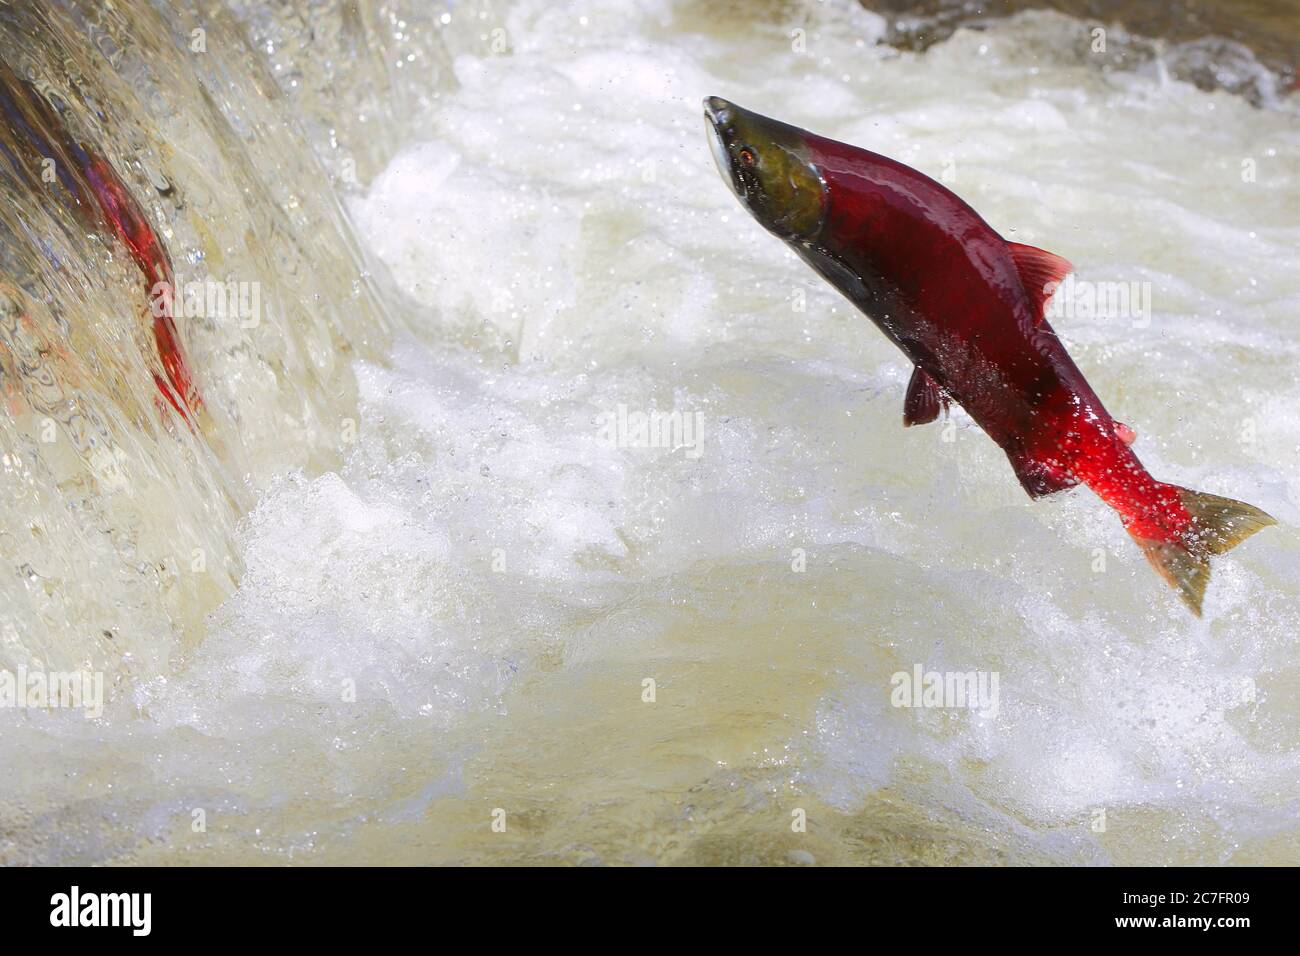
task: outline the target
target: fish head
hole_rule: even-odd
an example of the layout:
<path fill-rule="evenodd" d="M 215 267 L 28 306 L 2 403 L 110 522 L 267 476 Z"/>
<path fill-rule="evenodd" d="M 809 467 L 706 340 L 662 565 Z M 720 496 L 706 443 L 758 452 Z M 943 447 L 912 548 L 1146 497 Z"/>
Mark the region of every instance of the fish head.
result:
<path fill-rule="evenodd" d="M 718 97 L 704 99 L 704 113 L 711 150 L 723 178 L 741 202 L 762 225 L 780 238 L 793 241 L 812 242 L 821 231 L 826 211 L 826 183 L 811 157 L 806 133 L 802 130 L 742 108 Z"/>

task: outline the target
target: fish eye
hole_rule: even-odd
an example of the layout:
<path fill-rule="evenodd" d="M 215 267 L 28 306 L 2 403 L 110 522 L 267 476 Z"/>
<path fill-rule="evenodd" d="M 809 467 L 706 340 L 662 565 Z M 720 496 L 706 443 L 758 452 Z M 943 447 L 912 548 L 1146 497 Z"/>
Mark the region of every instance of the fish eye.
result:
<path fill-rule="evenodd" d="M 742 165 L 749 167 L 753 167 L 756 162 L 756 158 L 753 152 L 747 147 L 742 147 L 738 153 L 738 158 Z"/>

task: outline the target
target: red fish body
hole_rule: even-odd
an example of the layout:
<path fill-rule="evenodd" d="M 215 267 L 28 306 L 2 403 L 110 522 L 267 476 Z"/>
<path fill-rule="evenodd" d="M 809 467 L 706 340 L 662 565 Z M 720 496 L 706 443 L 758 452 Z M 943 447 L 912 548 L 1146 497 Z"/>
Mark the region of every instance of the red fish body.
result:
<path fill-rule="evenodd" d="M 189 419 L 186 409 L 198 410 L 202 403 L 191 377 L 174 322 L 173 304 L 177 295 L 170 258 L 138 205 L 109 165 L 99 157 L 87 156 L 85 166 L 86 176 L 100 209 L 116 235 L 126 246 L 144 278 L 149 293 L 156 342 L 167 379 L 166 384 L 155 375 L 157 387 L 183 418 Z"/>
<path fill-rule="evenodd" d="M 959 197 L 922 173 L 880 155 L 809 134 L 809 152 L 827 184 L 827 216 L 818 247 L 798 250 L 811 265 L 837 285 L 900 347 L 924 376 L 913 385 L 907 412 L 908 425 L 932 419 L 945 398 L 957 402 L 1006 453 L 1027 492 L 1037 496 L 1085 482 L 1131 521 L 1164 520 L 1175 534 L 1190 521 L 1190 515 L 1150 477 L 1121 435 L 1126 432 L 1111 418 L 1043 315 L 1044 286 L 1059 281 L 1070 270 L 1067 262 L 1032 247 L 1008 243 Z"/>
<path fill-rule="evenodd" d="M 202 405 L 193 380 L 175 325 L 173 311 L 175 289 L 171 263 L 163 245 L 142 209 L 108 162 L 70 134 L 59 115 L 29 83 L 0 62 L 0 161 L 7 161 L 7 171 L 26 179 L 27 188 L 53 193 L 35 172 L 46 160 L 53 160 L 58 182 L 63 186 L 65 201 L 81 223 L 98 231 L 105 229 L 124 244 L 144 279 L 153 315 L 153 332 L 165 376 L 153 376 L 159 391 L 185 420 Z"/>
<path fill-rule="evenodd" d="M 1226 550 L 1273 520 L 1252 506 L 1156 481 L 1131 450 L 1133 431 L 1113 420 L 1042 314 L 1047 299 L 1072 266 L 1062 258 L 1033 247 L 1007 242 L 953 191 L 918 171 L 879 154 L 821 137 L 711 98 L 705 102 L 715 156 L 734 191 L 755 216 L 872 319 L 915 365 L 904 406 L 905 425 L 931 422 L 949 401 L 957 402 L 1005 453 L 1025 490 L 1034 498 L 1085 483 L 1113 508 L 1153 564 L 1198 615 L 1208 574 L 1208 556 Z"/>

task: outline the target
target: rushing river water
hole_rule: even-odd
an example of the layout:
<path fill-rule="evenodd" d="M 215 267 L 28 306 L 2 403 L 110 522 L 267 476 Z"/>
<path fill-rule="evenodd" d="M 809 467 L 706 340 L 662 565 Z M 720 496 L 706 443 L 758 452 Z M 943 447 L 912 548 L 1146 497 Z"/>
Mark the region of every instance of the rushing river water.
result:
<path fill-rule="evenodd" d="M 1300 108 L 1285 52 L 1300 32 L 1287 3 L 1259 3 L 1231 42 L 1129 33 L 1115 3 L 1096 21 L 1047 10 L 965 20 L 941 2 L 908 19 L 835 2 L 311 2 L 0 3 L 1 134 L 0 417 L 0 668 L 102 674 L 104 710 L 0 707 L 0 859 L 11 862 L 1238 863 L 1300 863 L 1300 351 Z M 1155 576 L 1109 510 L 1085 490 L 1030 502 L 995 447 L 958 409 L 947 423 L 901 428 L 906 362 L 881 334 L 740 209 L 712 166 L 700 111 L 708 93 L 894 157 L 945 181 L 1005 235 L 1069 257 L 1084 288 L 1133 292 L 1118 312 L 1072 299 L 1053 323 L 1156 477 L 1259 504 L 1280 522 L 1216 563 L 1202 620 L 1194 619 Z M 178 402 L 143 267 L 93 204 L 107 163 L 165 247 L 179 287 L 175 321 L 196 394 Z M 895 707 L 915 669 L 983 678 L 981 707 Z M 658 415 L 672 428 L 652 441 L 636 425 Z"/>

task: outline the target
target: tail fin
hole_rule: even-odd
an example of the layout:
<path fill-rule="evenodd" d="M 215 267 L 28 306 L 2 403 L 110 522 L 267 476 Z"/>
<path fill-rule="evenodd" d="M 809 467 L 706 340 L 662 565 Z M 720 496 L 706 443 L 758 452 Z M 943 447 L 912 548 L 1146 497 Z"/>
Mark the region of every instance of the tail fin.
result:
<path fill-rule="evenodd" d="M 1275 519 L 1254 506 L 1228 498 L 1182 488 L 1177 488 L 1180 500 L 1192 517 L 1192 524 L 1179 541 L 1173 542 L 1151 540 L 1134 535 L 1134 539 L 1157 572 L 1176 590 L 1195 615 L 1200 616 L 1204 592 L 1210 576 L 1209 557 L 1226 552 L 1259 530 L 1276 523 Z"/>

